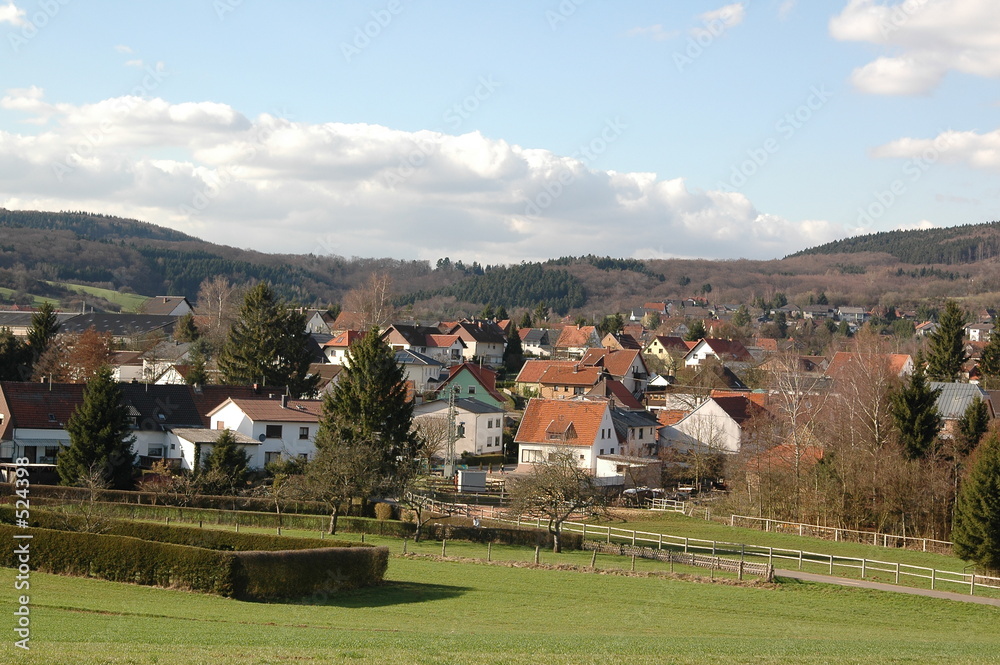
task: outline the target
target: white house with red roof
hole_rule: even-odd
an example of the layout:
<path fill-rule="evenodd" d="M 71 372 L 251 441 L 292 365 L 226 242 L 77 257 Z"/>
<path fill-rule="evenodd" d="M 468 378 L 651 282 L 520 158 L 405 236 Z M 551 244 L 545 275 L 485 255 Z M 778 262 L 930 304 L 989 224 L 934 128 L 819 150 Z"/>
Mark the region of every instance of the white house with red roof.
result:
<path fill-rule="evenodd" d="M 289 458 L 310 459 L 315 452 L 315 439 L 322 410 L 322 400 L 292 400 L 283 395 L 280 399 L 228 399 L 209 413 L 211 429 L 216 430 L 228 429 L 246 436 L 260 445 L 245 447 L 251 457 L 250 468 L 263 468 L 265 464 Z M 194 464 L 195 448 L 191 446 L 186 448 L 184 457 L 187 464 Z"/>
<path fill-rule="evenodd" d="M 703 338 L 697 342 L 684 358 L 685 366 L 698 366 L 710 357 L 730 367 L 745 367 L 754 362 L 753 358 L 740 341 L 716 338 Z"/>
<path fill-rule="evenodd" d="M 571 454 L 581 467 L 596 472 L 598 456 L 620 454 L 621 448 L 607 401 L 582 401 L 533 398 L 528 403 L 515 437 L 518 448 L 519 471 L 523 470 L 520 465 L 529 465 L 548 461 L 559 454 Z"/>

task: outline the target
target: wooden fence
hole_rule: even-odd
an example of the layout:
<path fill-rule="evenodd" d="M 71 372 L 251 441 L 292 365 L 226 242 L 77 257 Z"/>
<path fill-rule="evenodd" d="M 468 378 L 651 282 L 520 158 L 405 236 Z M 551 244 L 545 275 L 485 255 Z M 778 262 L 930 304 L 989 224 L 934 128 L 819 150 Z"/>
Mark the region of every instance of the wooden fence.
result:
<path fill-rule="evenodd" d="M 746 516 L 732 515 L 730 519 L 730 526 L 736 526 L 760 529 L 764 531 L 816 537 L 838 542 L 843 541 L 855 542 L 889 548 L 905 548 L 937 553 L 950 554 L 952 550 L 952 542 L 928 538 L 914 537 L 860 530 L 856 530 Z"/>
<path fill-rule="evenodd" d="M 684 553 L 647 547 L 612 544 L 585 540 L 582 545 L 582 549 L 611 555 L 628 556 L 711 569 L 712 571 L 721 570 L 736 574 L 741 581 L 745 574 L 757 576 L 769 582 L 773 580 L 774 567 L 768 564 L 726 558 L 718 556 L 708 556 L 691 553 Z"/>

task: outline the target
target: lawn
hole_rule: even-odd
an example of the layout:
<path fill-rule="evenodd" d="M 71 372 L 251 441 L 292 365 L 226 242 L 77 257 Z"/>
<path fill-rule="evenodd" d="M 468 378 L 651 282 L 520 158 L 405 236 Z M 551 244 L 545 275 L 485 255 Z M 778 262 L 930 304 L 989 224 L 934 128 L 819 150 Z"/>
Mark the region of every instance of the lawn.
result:
<path fill-rule="evenodd" d="M 663 579 L 496 566 L 393 557 L 385 585 L 308 603 L 249 603 L 200 594 L 33 573 L 31 579 L 32 651 L 26 654 L 13 647 L 14 571 L 0 569 L 1 613 L 6 616 L 8 640 L 0 648 L 1 662 L 59 665 L 66 663 L 338 663 L 625 663 L 879 663 L 906 662 L 994 663 L 1000 643 L 998 608 L 901 595 L 809 584 L 789 584 L 774 588 L 751 588 Z"/>
<path fill-rule="evenodd" d="M 137 308 L 148 300 L 148 297 L 142 295 L 121 293 L 113 290 L 67 283 L 57 282 L 47 282 L 50 284 L 68 289 L 77 292 L 97 296 L 117 305 L 121 306 L 123 311 L 130 312 L 136 311 Z"/>
<path fill-rule="evenodd" d="M 38 307 L 47 302 L 55 306 L 58 306 L 60 301 L 57 299 L 49 298 L 41 296 L 33 295 L 33 299 L 32 306 Z M 0 287 L 0 293 L 4 298 L 9 299 L 15 291 L 8 288 Z"/>

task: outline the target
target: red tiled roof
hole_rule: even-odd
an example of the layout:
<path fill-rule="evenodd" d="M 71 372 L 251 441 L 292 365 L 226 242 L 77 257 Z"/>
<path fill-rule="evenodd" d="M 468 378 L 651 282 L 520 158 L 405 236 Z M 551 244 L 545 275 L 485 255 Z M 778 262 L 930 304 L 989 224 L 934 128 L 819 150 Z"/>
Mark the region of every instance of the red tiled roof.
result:
<path fill-rule="evenodd" d="M 742 426 L 749 419 L 762 411 L 761 407 L 745 395 L 728 397 L 713 397 L 714 401 L 735 421 Z"/>
<path fill-rule="evenodd" d="M 280 400 L 274 399 L 239 399 L 229 399 L 253 421 L 292 422 L 317 422 L 322 413 L 322 400 L 289 400 L 286 407 L 282 406 Z M 212 411 L 217 411 L 222 405 Z"/>
<path fill-rule="evenodd" d="M 633 363 L 637 358 L 641 358 L 641 351 L 632 349 L 616 350 L 603 349 L 587 349 L 580 363 L 586 366 L 603 366 L 612 376 L 623 377 L 629 374 Z"/>
<path fill-rule="evenodd" d="M 704 338 L 702 341 L 723 361 L 751 362 L 753 359 L 742 343 L 736 340 L 731 340 L 716 338 Z"/>
<path fill-rule="evenodd" d="M 609 408 L 606 402 L 596 402 L 532 398 L 529 402 L 515 437 L 518 443 L 534 443 L 591 446 L 597 437 L 603 417 Z M 569 439 L 550 438 L 549 433 L 556 435 L 568 434 Z"/>
<path fill-rule="evenodd" d="M 430 348 L 448 348 L 455 344 L 457 340 L 463 348 L 466 346 L 464 342 L 458 335 L 432 334 L 428 334 L 426 337 L 426 346 Z"/>
<path fill-rule="evenodd" d="M 589 347 L 596 337 L 596 330 L 595 326 L 567 326 L 563 328 L 555 345 L 556 348 L 579 347 Z"/>
<path fill-rule="evenodd" d="M 577 386 L 593 386 L 600 380 L 603 373 L 602 367 L 579 367 L 574 363 L 572 366 L 554 366 L 547 368 L 539 379 L 539 383 L 544 385 Z"/>
<path fill-rule="evenodd" d="M 835 378 L 847 370 L 850 366 L 863 360 L 858 353 L 842 351 L 836 353 L 827 368 L 826 374 Z M 908 354 L 872 354 L 869 358 L 872 362 L 884 363 L 888 371 L 897 376 L 902 373 L 907 363 L 912 357 Z"/>
<path fill-rule="evenodd" d="M 84 384 L 59 384 L 35 383 L 3 382 L 0 386 L 0 412 L 6 416 L 0 427 L 0 439 L 9 439 L 8 433 L 15 428 L 50 429 L 62 429 L 73 413 L 77 405 L 82 402 Z"/>
<path fill-rule="evenodd" d="M 658 422 L 663 426 L 667 426 L 674 425 L 688 415 L 691 412 L 687 410 L 657 410 L 656 413 Z"/>
<path fill-rule="evenodd" d="M 565 360 L 527 360 L 514 381 L 518 383 L 539 383 L 542 375 L 545 371 L 551 367 L 571 367 L 576 365 L 577 361 Z"/>
<path fill-rule="evenodd" d="M 347 348 L 363 338 L 367 331 L 349 330 L 345 330 L 332 338 L 322 346 L 326 347 Z"/>
<path fill-rule="evenodd" d="M 613 379 L 604 379 L 596 384 L 593 389 L 588 392 L 588 395 L 596 395 L 614 399 L 621 407 L 630 410 L 641 410 L 645 408 L 620 381 Z"/>

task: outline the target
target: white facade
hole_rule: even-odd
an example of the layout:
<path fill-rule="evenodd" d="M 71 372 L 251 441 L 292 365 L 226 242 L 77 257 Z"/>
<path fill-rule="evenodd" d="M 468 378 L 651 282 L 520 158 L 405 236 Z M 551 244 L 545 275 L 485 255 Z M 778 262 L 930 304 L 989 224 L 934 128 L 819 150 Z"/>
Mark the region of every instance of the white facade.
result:
<path fill-rule="evenodd" d="M 503 411 L 498 409 L 494 411 L 489 409 L 489 405 L 475 400 L 477 407 L 475 411 L 462 407 L 461 403 L 468 400 L 456 400 L 456 424 L 461 426 L 460 431 L 463 435 L 455 442 L 455 451 L 458 456 L 464 453 L 472 455 L 498 454 L 503 452 Z M 448 412 L 448 400 L 437 400 L 416 406 L 414 410 L 414 423 L 427 418 L 437 418 L 446 419 Z"/>
<path fill-rule="evenodd" d="M 605 408 L 596 435 L 591 443 L 584 442 L 569 444 L 561 442 L 546 443 L 536 442 L 518 442 L 518 464 L 527 464 L 544 462 L 561 454 L 571 453 L 580 467 L 597 472 L 597 456 L 608 454 L 617 454 L 621 452 L 621 447 L 618 441 L 609 409 Z"/>
<path fill-rule="evenodd" d="M 681 450 L 693 449 L 702 452 L 737 453 L 740 448 L 742 432 L 739 424 L 714 400 L 708 399 L 674 425 L 662 428 L 664 443 Z"/>
<path fill-rule="evenodd" d="M 263 468 L 266 463 L 286 458 L 310 459 L 315 454 L 315 438 L 319 427 L 318 420 L 311 422 L 272 420 L 253 421 L 236 403 L 228 401 L 210 413 L 211 430 L 231 429 L 261 442 L 255 451 L 247 448 L 247 452 L 251 455 L 250 468 Z"/>

